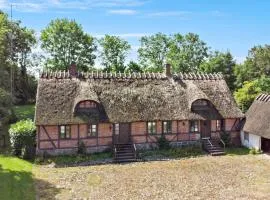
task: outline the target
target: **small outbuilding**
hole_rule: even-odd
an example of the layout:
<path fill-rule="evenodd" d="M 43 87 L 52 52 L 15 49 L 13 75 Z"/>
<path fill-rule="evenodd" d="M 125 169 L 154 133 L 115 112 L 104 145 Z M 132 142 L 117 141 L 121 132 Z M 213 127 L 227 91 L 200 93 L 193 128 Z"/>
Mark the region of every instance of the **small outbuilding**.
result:
<path fill-rule="evenodd" d="M 268 94 L 260 94 L 255 100 L 249 109 L 246 114 L 246 120 L 242 131 L 241 132 L 241 140 L 243 145 L 249 148 L 254 148 L 258 150 L 261 150 L 265 152 L 270 152 L 270 95 Z"/>

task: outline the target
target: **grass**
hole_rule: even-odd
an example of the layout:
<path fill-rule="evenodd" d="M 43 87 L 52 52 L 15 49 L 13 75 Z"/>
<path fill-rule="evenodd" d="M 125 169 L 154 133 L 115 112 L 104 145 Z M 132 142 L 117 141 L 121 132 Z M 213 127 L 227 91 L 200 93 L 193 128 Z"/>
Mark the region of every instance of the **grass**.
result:
<path fill-rule="evenodd" d="M 28 200 L 35 199 L 35 194 L 32 173 L 32 164 L 28 162 L 18 158 L 8 156 L 0 155 L 0 195 L 0 199 L 7 200 L 22 200 L 20 199 Z"/>
<path fill-rule="evenodd" d="M 231 156 L 240 155 L 246 155 L 250 154 L 250 149 L 249 149 L 245 147 L 228 147 L 230 148 L 225 148 L 225 150 L 226 154 Z"/>
<path fill-rule="evenodd" d="M 35 176 L 43 182 L 37 182 L 38 195 L 43 199 L 144 199 L 255 199 L 268 199 L 270 191 L 270 157 L 263 155 L 236 155 L 234 156 L 222 156 L 218 157 L 202 156 L 185 159 L 164 161 L 142 162 L 123 164 L 113 164 L 82 167 L 53 168 L 42 165 L 38 166 L 34 171 Z M 51 192 L 51 187 L 59 189 Z M 44 185 L 44 181 L 50 184 Z"/>
<path fill-rule="evenodd" d="M 96 153 L 84 155 L 65 155 L 52 157 L 44 158 L 38 157 L 35 159 L 35 163 L 38 164 L 44 165 L 45 164 L 55 163 L 57 166 L 61 166 L 77 164 L 85 162 L 94 161 L 101 161 L 103 160 L 112 158 L 112 153 L 110 152 L 103 152 L 101 153 Z"/>
<path fill-rule="evenodd" d="M 33 104 L 29 104 L 31 105 L 20 105 L 14 106 L 14 110 L 15 114 L 19 121 L 20 120 L 29 118 L 33 120 L 34 119 L 35 109 L 35 105 Z"/>
<path fill-rule="evenodd" d="M 145 159 L 150 159 L 175 158 L 175 159 L 180 158 L 193 157 L 197 156 L 202 155 L 204 154 L 201 148 L 196 146 L 189 146 L 191 147 L 176 148 L 164 149 L 148 150 L 139 152 L 139 157 L 144 160 Z"/>

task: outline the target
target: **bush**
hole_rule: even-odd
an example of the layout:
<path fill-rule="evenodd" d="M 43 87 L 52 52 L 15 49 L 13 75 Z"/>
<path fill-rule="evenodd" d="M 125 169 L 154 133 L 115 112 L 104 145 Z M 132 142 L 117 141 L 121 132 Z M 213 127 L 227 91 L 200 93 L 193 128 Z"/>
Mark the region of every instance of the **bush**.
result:
<path fill-rule="evenodd" d="M 160 135 L 162 136 L 157 140 L 159 149 L 169 149 L 170 147 L 170 143 L 169 142 L 164 135 Z"/>
<path fill-rule="evenodd" d="M 35 149 L 36 141 L 35 139 L 36 135 L 36 128 L 32 120 L 28 119 L 26 120 L 22 120 L 14 124 L 12 124 L 9 130 L 11 143 L 12 151 L 13 154 L 17 156 L 22 156 L 26 159 L 30 159 L 34 157 L 35 153 Z"/>
<path fill-rule="evenodd" d="M 263 153 L 262 152 L 262 151 L 255 148 L 251 148 L 249 152 L 249 154 L 253 154 L 254 155 Z"/>
<path fill-rule="evenodd" d="M 224 142 L 226 146 L 229 146 L 231 143 L 231 139 L 230 134 L 226 132 L 222 132 L 220 135 L 220 137 Z"/>
<path fill-rule="evenodd" d="M 78 154 L 86 154 L 86 147 L 83 141 L 79 141 L 78 152 Z"/>

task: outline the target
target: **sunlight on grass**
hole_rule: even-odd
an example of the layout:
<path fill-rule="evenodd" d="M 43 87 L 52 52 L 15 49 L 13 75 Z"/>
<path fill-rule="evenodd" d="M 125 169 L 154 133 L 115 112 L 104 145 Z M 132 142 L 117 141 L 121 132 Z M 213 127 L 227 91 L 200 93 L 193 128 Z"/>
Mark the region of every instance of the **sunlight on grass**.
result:
<path fill-rule="evenodd" d="M 0 155 L 0 191 L 1 197 L 0 199 L 10 200 L 14 200 L 18 199 L 19 200 L 23 199 L 26 200 L 35 199 L 35 194 L 32 175 L 32 164 L 28 162 L 18 158 L 14 157 Z"/>

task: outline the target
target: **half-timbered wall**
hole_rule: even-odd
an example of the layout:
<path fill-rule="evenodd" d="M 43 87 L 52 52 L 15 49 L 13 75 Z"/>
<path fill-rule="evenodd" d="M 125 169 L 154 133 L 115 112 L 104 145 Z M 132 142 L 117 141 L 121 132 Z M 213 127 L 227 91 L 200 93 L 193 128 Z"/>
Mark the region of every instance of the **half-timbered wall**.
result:
<path fill-rule="evenodd" d="M 44 150 L 67 149 L 77 149 L 80 141 L 83 141 L 87 148 L 94 148 L 94 151 L 98 151 L 99 148 L 111 148 L 113 144 L 113 124 L 109 123 L 99 123 L 97 127 L 98 133 L 96 137 L 87 137 L 88 125 L 86 124 L 74 125 L 70 125 L 71 129 L 71 137 L 67 139 L 61 139 L 59 136 L 59 126 L 38 126 L 37 137 L 37 146 L 38 150 Z M 147 133 L 147 122 L 135 122 L 131 123 L 131 131 L 130 133 L 131 141 L 136 144 L 152 143 L 156 143 L 158 138 L 162 133 L 162 121 L 156 121 L 156 134 L 150 135 L 152 134 Z M 199 131 L 194 133 L 190 133 L 190 122 L 187 120 L 180 121 L 172 121 L 172 132 L 165 135 L 166 139 L 172 142 L 185 141 L 195 141 L 200 139 L 200 123 L 204 123 L 199 121 L 198 125 Z M 240 119 L 225 119 L 224 122 L 225 131 L 230 132 L 232 140 L 238 141 L 239 135 L 239 131 L 235 129 Z M 216 131 L 216 120 L 211 120 L 211 137 L 220 137 L 220 131 Z"/>

